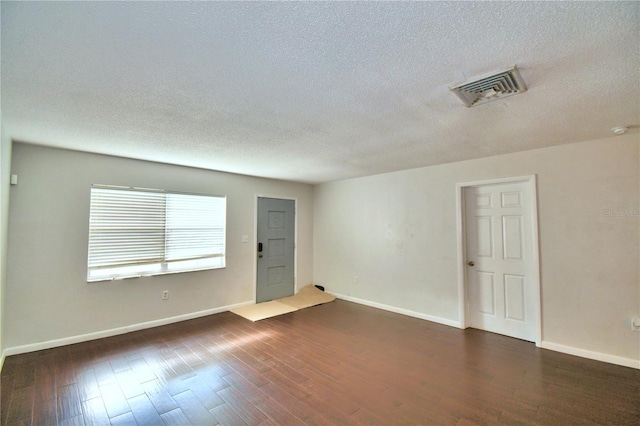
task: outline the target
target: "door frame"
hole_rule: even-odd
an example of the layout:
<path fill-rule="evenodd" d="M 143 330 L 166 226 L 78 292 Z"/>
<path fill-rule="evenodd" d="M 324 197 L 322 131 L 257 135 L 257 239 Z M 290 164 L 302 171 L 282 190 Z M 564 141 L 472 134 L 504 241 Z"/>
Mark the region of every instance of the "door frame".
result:
<path fill-rule="evenodd" d="M 267 198 L 294 201 L 294 295 L 297 291 L 298 253 L 297 255 L 298 239 L 298 198 L 294 197 L 263 194 L 255 194 L 254 201 L 254 206 L 253 253 L 253 299 L 255 303 L 257 300 L 257 274 L 258 254 L 257 250 L 258 222 L 258 206 L 259 198 Z"/>
<path fill-rule="evenodd" d="M 458 260 L 458 283 L 459 305 L 459 321 L 461 330 L 469 327 L 468 321 L 469 315 L 468 311 L 469 307 L 467 289 L 467 276 L 468 268 L 466 268 L 466 239 L 465 206 L 464 197 L 466 188 L 487 186 L 506 183 L 523 183 L 529 186 L 531 199 L 532 239 L 533 265 L 531 279 L 533 287 L 534 301 L 535 344 L 540 348 L 542 340 L 541 292 L 539 246 L 537 194 L 537 175 L 532 175 L 492 179 L 459 183 L 456 184 L 456 217 Z"/>

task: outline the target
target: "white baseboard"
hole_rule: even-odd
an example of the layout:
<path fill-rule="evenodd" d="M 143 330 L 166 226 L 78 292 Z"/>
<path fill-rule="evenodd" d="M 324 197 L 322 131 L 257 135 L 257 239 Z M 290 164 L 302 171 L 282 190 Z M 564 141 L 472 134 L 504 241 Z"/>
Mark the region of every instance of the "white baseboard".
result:
<path fill-rule="evenodd" d="M 460 322 L 417 312 L 384 304 L 379 303 L 353 297 L 337 293 L 329 292 L 338 298 L 344 300 L 392 312 L 425 320 L 452 327 L 461 328 Z"/>
<path fill-rule="evenodd" d="M 197 318 L 228 311 L 232 309 L 256 303 L 253 300 L 241 303 L 200 311 L 167 318 L 160 319 L 102 331 L 41 342 L 8 348 L 2 353 L 2 363 L 4 361 L 5 356 L 15 355 L 63 346 L 127 333 Z"/>
<path fill-rule="evenodd" d="M 235 304 L 162 319 L 81 335 L 31 344 L 7 348 L 0 354 L 0 372 L 7 356 L 31 352 L 113 336 L 188 320 L 228 311 L 235 308 L 255 304 L 254 300 Z M 640 370 L 640 360 L 622 357 L 559 344 L 543 340 L 539 346 L 541 348 L 594 360 L 632 368 Z M 392 312 L 417 318 L 457 328 L 462 328 L 459 322 L 379 303 L 337 293 L 329 292 L 338 298 L 344 300 Z"/>
<path fill-rule="evenodd" d="M 605 362 L 622 366 L 640 369 L 640 360 L 622 357 L 617 356 L 583 349 L 559 344 L 543 340 L 540 345 L 541 348 L 594 360 Z"/>
<path fill-rule="evenodd" d="M 637 369 L 640 369 L 640 360 L 622 357 L 573 347 L 559 344 L 547 341 L 542 341 L 539 347 L 545 349 L 594 360 Z M 330 293 L 341 299 L 376 308 L 418 318 L 441 324 L 458 328 L 462 328 L 460 322 L 433 316 L 374 302 L 345 295 L 338 293 Z"/>

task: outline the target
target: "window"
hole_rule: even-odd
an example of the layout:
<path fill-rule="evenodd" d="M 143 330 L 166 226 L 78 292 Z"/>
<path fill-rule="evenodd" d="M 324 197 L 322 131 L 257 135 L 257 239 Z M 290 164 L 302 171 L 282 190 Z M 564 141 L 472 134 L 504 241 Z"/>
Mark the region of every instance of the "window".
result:
<path fill-rule="evenodd" d="M 88 266 L 87 281 L 96 281 L 225 267 L 226 201 L 226 197 L 177 193 L 159 190 L 113 187 L 94 185 L 91 190 Z"/>

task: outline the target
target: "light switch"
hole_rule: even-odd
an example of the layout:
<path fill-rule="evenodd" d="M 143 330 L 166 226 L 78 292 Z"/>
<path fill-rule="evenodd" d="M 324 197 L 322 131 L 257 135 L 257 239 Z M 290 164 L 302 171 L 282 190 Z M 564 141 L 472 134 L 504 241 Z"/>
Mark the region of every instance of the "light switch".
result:
<path fill-rule="evenodd" d="M 17 185 L 18 183 L 18 175 L 16 174 L 12 174 L 10 178 L 10 181 L 11 185 Z"/>
<path fill-rule="evenodd" d="M 249 236 L 247 235 L 242 235 L 242 243 L 248 243 L 249 239 Z"/>

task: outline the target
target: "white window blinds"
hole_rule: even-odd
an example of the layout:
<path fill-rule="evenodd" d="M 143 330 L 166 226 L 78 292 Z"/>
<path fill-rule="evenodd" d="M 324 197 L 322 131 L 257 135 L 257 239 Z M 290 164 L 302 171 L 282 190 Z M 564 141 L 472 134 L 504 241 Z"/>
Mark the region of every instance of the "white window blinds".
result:
<path fill-rule="evenodd" d="M 91 192 L 88 268 L 88 281 L 93 281 L 225 267 L 226 197 L 176 193 L 162 191 L 94 186 Z"/>

